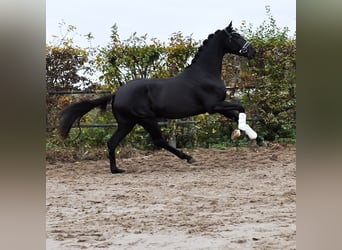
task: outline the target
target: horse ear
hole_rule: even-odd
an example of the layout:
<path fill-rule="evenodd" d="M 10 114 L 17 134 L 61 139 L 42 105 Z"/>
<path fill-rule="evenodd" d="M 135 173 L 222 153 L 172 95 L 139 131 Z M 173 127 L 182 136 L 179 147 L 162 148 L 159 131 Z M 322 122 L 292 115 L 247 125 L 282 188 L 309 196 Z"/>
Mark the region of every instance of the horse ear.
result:
<path fill-rule="evenodd" d="M 228 26 L 227 28 L 228 30 L 232 30 L 232 21 L 231 21 Z"/>

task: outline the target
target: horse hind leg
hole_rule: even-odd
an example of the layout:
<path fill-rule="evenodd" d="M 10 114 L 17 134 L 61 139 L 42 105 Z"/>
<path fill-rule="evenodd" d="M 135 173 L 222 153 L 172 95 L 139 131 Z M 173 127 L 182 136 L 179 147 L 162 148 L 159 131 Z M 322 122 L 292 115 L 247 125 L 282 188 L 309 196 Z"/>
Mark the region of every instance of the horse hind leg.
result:
<path fill-rule="evenodd" d="M 172 153 L 181 159 L 185 159 L 189 163 L 194 163 L 195 159 L 191 156 L 184 153 L 171 146 L 162 136 L 161 131 L 156 120 L 149 120 L 145 119 L 139 122 L 139 124 L 143 126 L 145 130 L 149 133 L 154 144 L 158 147 L 160 147 Z"/>
<path fill-rule="evenodd" d="M 122 169 L 119 169 L 116 165 L 116 161 L 115 150 L 118 145 L 124 138 L 133 128 L 135 124 L 120 124 L 119 122 L 117 129 L 107 143 L 109 154 L 110 167 L 111 173 L 122 173 L 126 171 Z"/>

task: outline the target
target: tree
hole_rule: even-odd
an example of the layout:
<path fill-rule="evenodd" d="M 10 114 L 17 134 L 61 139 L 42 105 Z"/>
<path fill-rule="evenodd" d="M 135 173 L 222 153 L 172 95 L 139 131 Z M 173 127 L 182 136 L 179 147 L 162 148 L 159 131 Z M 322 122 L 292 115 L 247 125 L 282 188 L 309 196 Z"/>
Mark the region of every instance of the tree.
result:
<path fill-rule="evenodd" d="M 72 38 L 69 38 L 70 34 L 76 32 L 76 26 L 69 25 L 66 29 L 67 29 L 62 37 L 55 36 L 56 43 L 54 45 L 50 44 L 46 45 L 46 82 L 48 91 L 57 90 L 88 88 L 94 84 L 90 77 L 94 74 L 93 60 L 90 58 L 95 54 L 95 49 L 90 47 L 84 49 L 78 46 L 74 45 Z M 86 36 L 89 42 L 92 37 L 91 33 Z M 61 30 L 65 25 L 65 23 L 61 23 L 60 26 Z"/>

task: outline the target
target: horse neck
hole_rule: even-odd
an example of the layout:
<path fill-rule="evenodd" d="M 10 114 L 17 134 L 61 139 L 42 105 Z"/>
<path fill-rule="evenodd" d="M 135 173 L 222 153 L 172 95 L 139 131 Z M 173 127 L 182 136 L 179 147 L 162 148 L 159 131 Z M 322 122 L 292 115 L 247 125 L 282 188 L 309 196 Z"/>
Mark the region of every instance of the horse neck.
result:
<path fill-rule="evenodd" d="M 222 42 L 222 38 L 219 33 L 216 36 L 209 40 L 207 45 L 203 46 L 202 50 L 198 53 L 196 61 L 191 64 L 189 68 L 188 68 L 190 72 L 194 74 L 198 74 L 198 72 L 202 72 L 199 74 L 208 76 L 212 78 L 217 78 L 221 79 L 222 63 L 223 57 L 225 53 L 224 48 Z"/>

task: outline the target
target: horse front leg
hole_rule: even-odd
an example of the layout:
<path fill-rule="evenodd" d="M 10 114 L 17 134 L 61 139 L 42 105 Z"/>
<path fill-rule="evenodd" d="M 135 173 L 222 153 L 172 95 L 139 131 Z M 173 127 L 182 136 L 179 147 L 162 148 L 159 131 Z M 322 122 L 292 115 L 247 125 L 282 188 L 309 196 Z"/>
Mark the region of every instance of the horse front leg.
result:
<path fill-rule="evenodd" d="M 236 138 L 240 136 L 240 130 L 244 131 L 248 137 L 252 140 L 256 139 L 256 141 L 259 146 L 263 146 L 265 145 L 262 139 L 257 134 L 246 122 L 246 117 L 245 110 L 241 104 L 237 103 L 233 103 L 225 102 L 225 101 L 218 104 L 213 107 L 213 111 L 221 114 L 228 118 L 233 120 L 233 121 L 237 122 L 238 126 L 238 129 L 234 130 L 232 134 L 232 138 Z"/>

